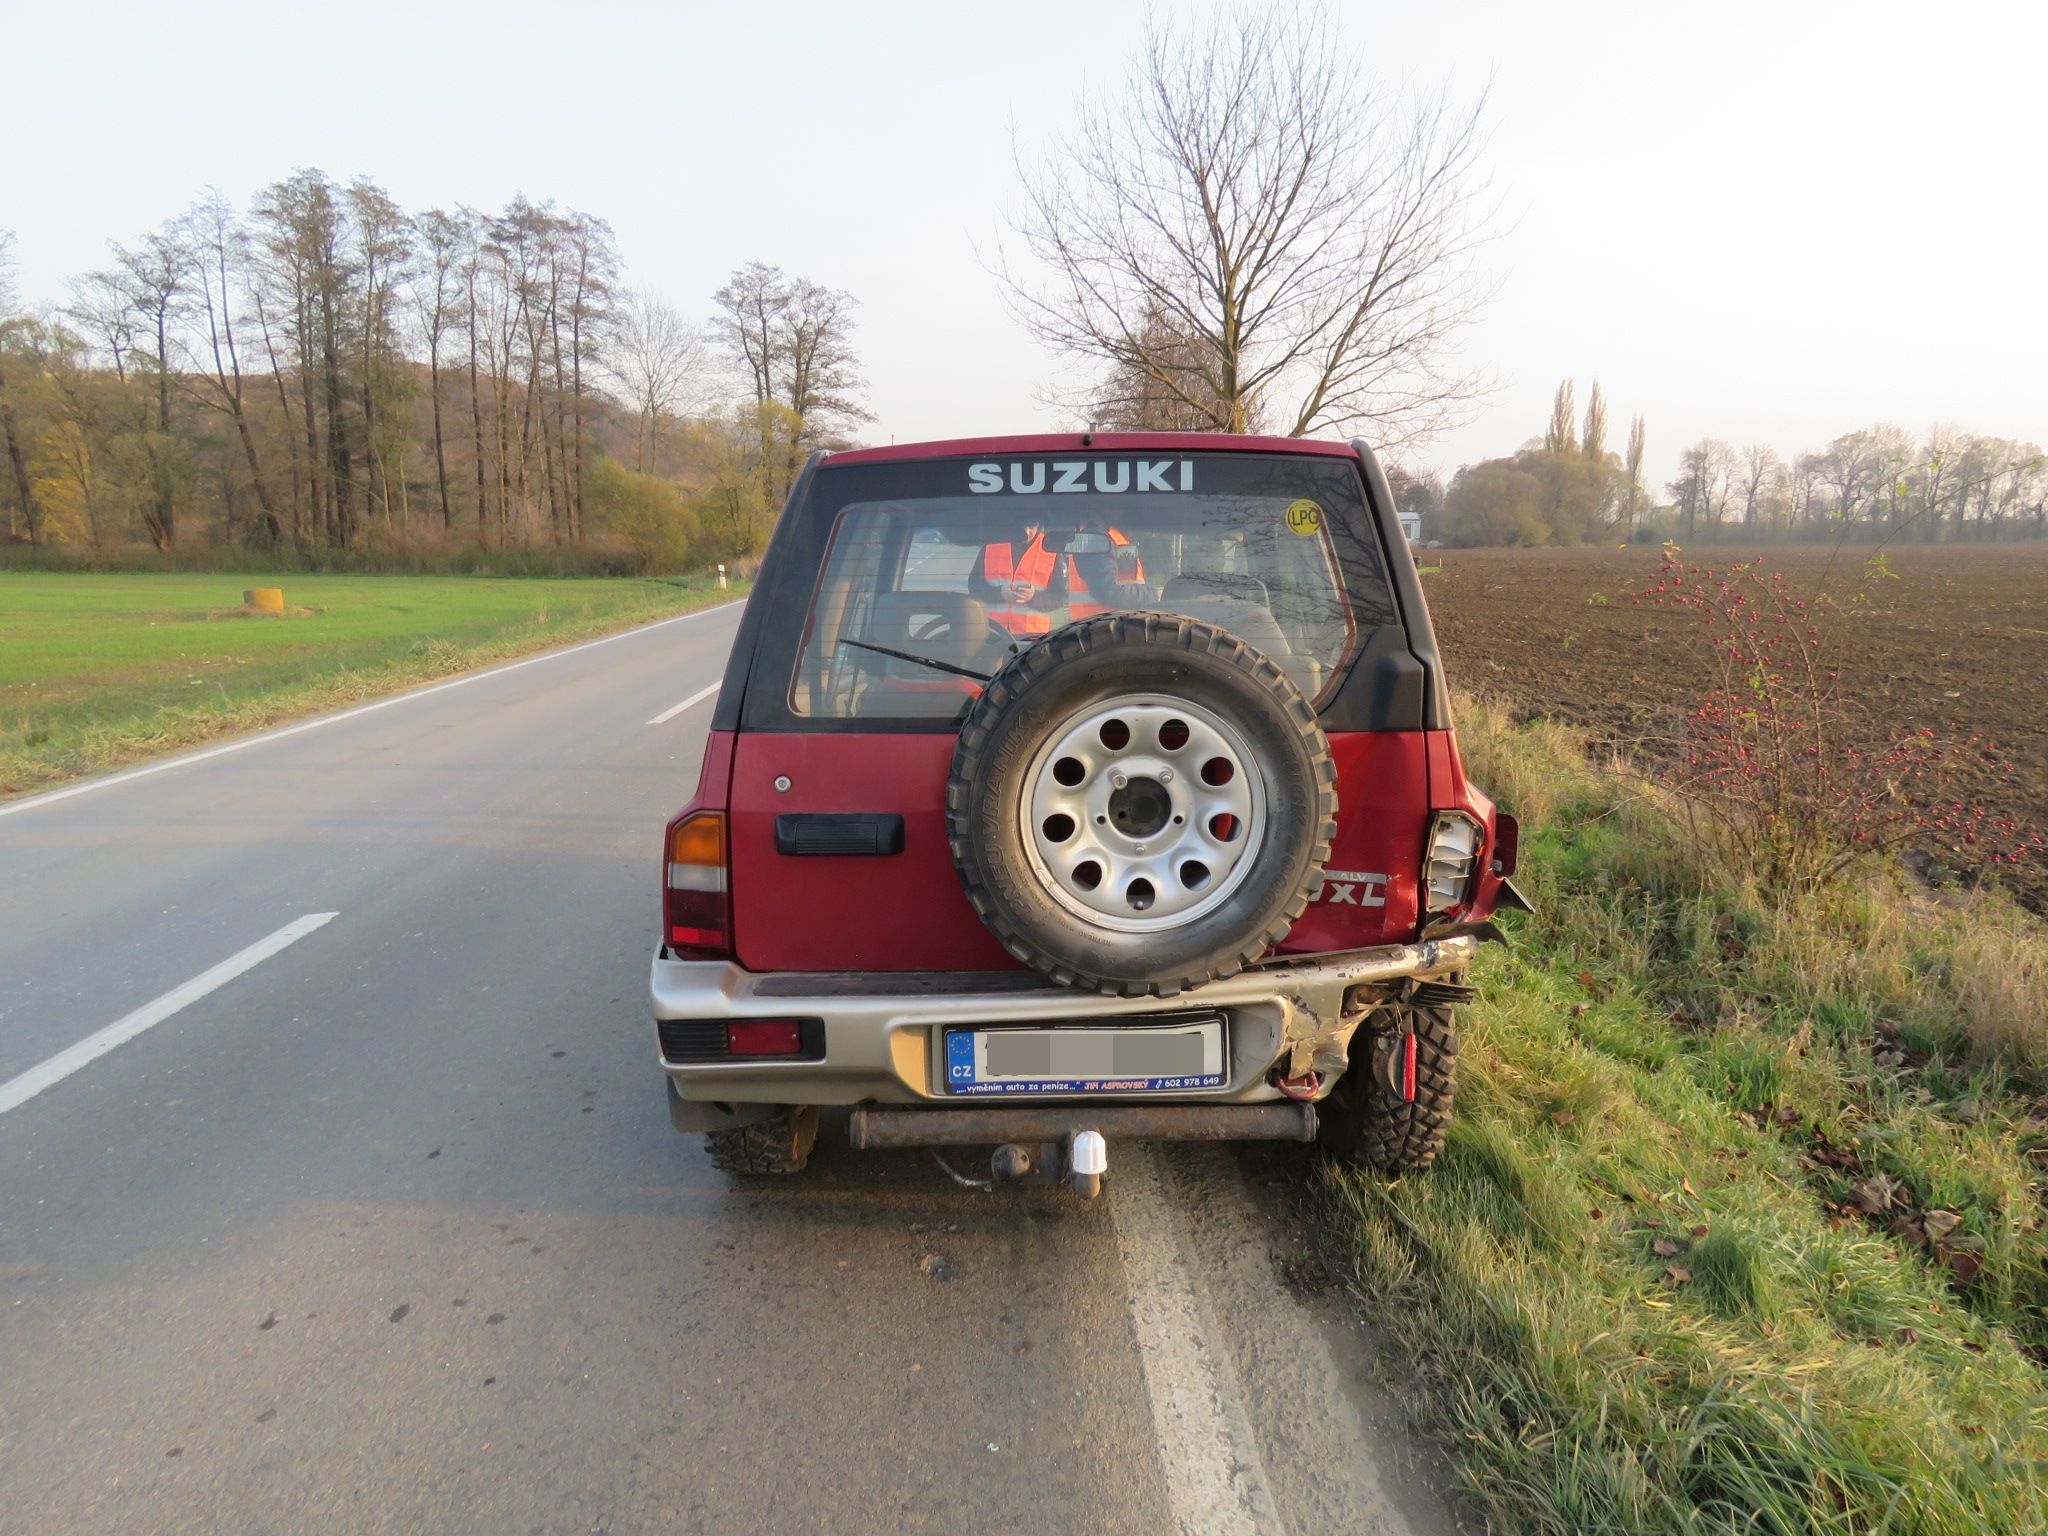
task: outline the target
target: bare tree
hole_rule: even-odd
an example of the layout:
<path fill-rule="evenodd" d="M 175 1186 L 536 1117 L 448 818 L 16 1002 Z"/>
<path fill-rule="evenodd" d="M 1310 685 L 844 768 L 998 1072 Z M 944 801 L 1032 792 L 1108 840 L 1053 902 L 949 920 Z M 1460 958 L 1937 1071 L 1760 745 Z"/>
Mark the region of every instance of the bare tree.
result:
<path fill-rule="evenodd" d="M 486 444 L 483 422 L 480 364 L 485 344 L 482 320 L 485 312 L 482 287 L 484 279 L 483 220 L 475 211 L 464 207 L 457 216 L 461 226 L 462 291 L 465 314 L 463 329 L 467 342 L 467 363 L 474 474 L 476 534 L 479 546 L 488 544 L 489 513 Z"/>
<path fill-rule="evenodd" d="M 1551 412 L 1544 439 L 1544 450 L 1552 456 L 1562 457 L 1571 455 L 1576 449 L 1576 429 L 1575 387 L 1571 379 L 1560 381 L 1554 393 Z"/>
<path fill-rule="evenodd" d="M 418 328 L 427 348 L 432 439 L 438 504 L 444 532 L 452 531 L 454 525 L 443 418 L 442 346 L 453 329 L 464 297 L 463 263 L 470 232 L 466 221 L 434 208 L 414 219 L 413 242 L 418 258 L 408 275 Z"/>
<path fill-rule="evenodd" d="M 1627 523 L 1632 529 L 1638 521 L 1646 501 L 1646 489 L 1644 481 L 1644 467 L 1646 444 L 1646 431 L 1644 419 L 1638 414 L 1632 421 L 1627 442 L 1624 465 L 1626 479 L 1624 515 Z"/>
<path fill-rule="evenodd" d="M 240 352 L 235 335 L 236 311 L 246 259 L 246 240 L 234 208 L 216 192 L 192 208 L 174 227 L 193 279 L 186 296 L 186 307 L 203 352 L 195 350 L 196 376 L 211 386 L 206 400 L 233 421 L 258 505 L 265 541 L 275 544 L 283 533 L 251 427 Z"/>
<path fill-rule="evenodd" d="M 27 469 L 10 388 L 6 354 L 11 338 L 10 332 L 18 320 L 11 251 L 14 232 L 0 228 L 0 438 L 4 440 L 15 498 L 31 544 L 39 544 L 42 521 L 40 505 Z"/>
<path fill-rule="evenodd" d="M 1833 494 L 1835 516 L 1843 522 L 1876 521 L 1886 510 L 1896 512 L 1895 476 L 1911 456 L 1911 442 L 1900 428 L 1887 423 L 1847 433 L 1831 441 L 1821 455 L 1823 478 Z"/>
<path fill-rule="evenodd" d="M 153 375 L 156 412 L 144 444 L 153 490 L 143 515 L 150 539 L 162 551 L 175 543 L 178 484 L 171 427 L 170 403 L 173 374 L 173 339 L 192 274 L 187 253 L 169 229 L 147 236 L 137 248 L 113 247 L 117 263 L 108 276 L 135 318 L 135 333 L 142 345 L 136 350 Z"/>
<path fill-rule="evenodd" d="M 1449 422 L 1479 386 L 1452 366 L 1451 342 L 1484 299 L 1472 269 L 1486 232 L 1480 107 L 1454 108 L 1443 96 L 1406 103 L 1368 87 L 1318 11 L 1274 8 L 1191 35 L 1156 26 L 1120 102 L 1085 109 L 1077 132 L 1054 163 L 1026 179 L 1026 210 L 1016 229 L 1025 249 L 1048 274 L 1044 283 L 1004 273 L 1021 319 L 1052 350 L 1107 371 L 1142 374 L 1217 430 L 1244 432 L 1262 403 L 1289 435 L 1369 424 L 1389 446 L 1419 440 Z"/>
<path fill-rule="evenodd" d="M 779 343 L 785 315 L 791 301 L 790 282 L 777 266 L 753 261 L 738 270 L 714 298 L 718 311 L 711 323 L 712 336 L 729 353 L 751 386 L 757 407 L 777 398 Z"/>
<path fill-rule="evenodd" d="M 642 474 L 654 471 L 654 444 L 662 425 L 685 403 L 694 382 L 702 373 L 705 365 L 703 337 L 671 305 L 644 293 L 628 293 L 621 306 L 612 345 L 610 371 L 636 412 L 636 467 Z"/>
<path fill-rule="evenodd" d="M 1683 517 L 1686 535 L 1690 538 L 1702 519 L 1712 526 L 1718 526 L 1726 515 L 1738 461 L 1735 451 L 1720 440 L 1704 439 L 1681 454 L 1679 477 L 1668 484 L 1674 504 Z"/>
<path fill-rule="evenodd" d="M 1752 445 L 1744 450 L 1741 463 L 1744 527 L 1753 528 L 1765 488 L 1775 476 L 1782 473 L 1783 466 L 1776 452 L 1766 445 Z"/>
<path fill-rule="evenodd" d="M 353 453 L 344 414 L 343 365 L 348 292 L 356 275 L 341 198 L 325 174 L 308 168 L 262 190 L 252 208 L 259 314 L 265 333 L 289 348 L 290 370 L 297 380 L 296 427 L 303 440 L 303 469 L 309 492 L 310 532 L 334 547 L 348 547 L 354 534 Z"/>
<path fill-rule="evenodd" d="M 778 267 L 756 261 L 738 270 L 716 296 L 718 311 L 712 321 L 712 335 L 731 357 L 743 379 L 751 385 L 756 410 L 751 418 L 762 427 L 758 458 L 769 500 L 779 500 L 793 479 L 805 450 L 823 444 L 835 429 L 871 418 L 858 397 L 864 385 L 851 343 L 855 301 L 851 294 L 783 273 Z M 774 419 L 771 404 L 792 413 L 797 430 L 781 452 L 776 452 L 767 424 Z"/>
<path fill-rule="evenodd" d="M 399 450 L 403 429 L 395 405 L 407 379 L 396 330 L 396 291 L 403 281 L 412 251 L 412 223 L 380 184 L 360 176 L 347 187 L 345 202 L 357 273 L 349 293 L 349 326 L 355 333 L 354 381 L 361 417 L 366 513 L 375 505 L 389 527 L 394 482 L 403 498 L 403 474 L 392 475 L 389 461 Z"/>
<path fill-rule="evenodd" d="M 1089 404 L 1088 417 L 1091 428 L 1110 431 L 1198 431 L 1212 428 L 1217 406 L 1215 400 L 1188 400 L 1185 389 L 1171 389 L 1162 384 L 1151 369 L 1130 362 L 1112 365 Z M 1143 329 L 1146 356 L 1171 360 L 1175 374 L 1191 381 L 1200 376 L 1191 354 L 1205 343 L 1176 332 L 1163 314 L 1148 318 Z M 1247 420 L 1247 431 L 1262 432 L 1268 427 L 1261 402 L 1253 401 Z"/>
<path fill-rule="evenodd" d="M 1607 409 L 1604 396 L 1597 379 L 1593 384 L 1584 416 L 1584 425 L 1579 445 L 1582 455 L 1595 463 L 1603 463 L 1606 457 Z"/>
<path fill-rule="evenodd" d="M 554 352 L 557 393 L 567 392 L 573 434 L 565 447 L 572 536 L 581 538 L 586 528 L 584 480 L 587 458 L 584 369 L 587 363 L 602 364 L 602 343 L 613 323 L 619 261 L 613 230 L 607 222 L 586 213 L 571 212 L 564 225 L 566 266 L 564 299 L 555 312 Z M 565 326 L 570 340 L 566 376 L 562 367 L 561 334 Z"/>
<path fill-rule="evenodd" d="M 858 398 L 864 385 L 850 341 L 857 302 L 850 294 L 801 279 L 794 280 L 783 317 L 782 344 L 788 370 L 781 400 L 799 418 L 804 446 L 816 446 L 832 429 L 872 418 Z"/>

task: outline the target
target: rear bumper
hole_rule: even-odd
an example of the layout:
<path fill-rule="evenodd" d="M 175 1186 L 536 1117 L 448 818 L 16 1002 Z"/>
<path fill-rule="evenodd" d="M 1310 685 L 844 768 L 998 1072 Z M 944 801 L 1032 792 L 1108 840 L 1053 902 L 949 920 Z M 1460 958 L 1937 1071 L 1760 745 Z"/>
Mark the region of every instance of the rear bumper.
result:
<path fill-rule="evenodd" d="M 1109 998 L 1052 985 L 1030 973 L 751 973 L 727 963 L 654 959 L 650 985 L 658 1053 L 663 1022 L 798 1018 L 819 1021 L 813 1059 L 660 1061 L 681 1100 L 713 1104 L 959 1104 L 942 1090 L 944 1026 L 1095 1022 L 1220 1009 L 1229 1019 L 1227 1084 L 1220 1088 L 1141 1096 L 1145 1102 L 1264 1103 L 1286 1098 L 1269 1080 L 1277 1067 L 1288 1077 L 1313 1071 L 1333 1080 L 1347 1064 L 1350 1039 L 1366 1010 L 1345 1005 L 1353 989 L 1461 971 L 1471 964 L 1478 939 L 1464 935 L 1322 955 L 1279 958 L 1173 998 Z M 1017 1103 L 1100 1102 L 1095 1096 L 1034 1095 Z"/>

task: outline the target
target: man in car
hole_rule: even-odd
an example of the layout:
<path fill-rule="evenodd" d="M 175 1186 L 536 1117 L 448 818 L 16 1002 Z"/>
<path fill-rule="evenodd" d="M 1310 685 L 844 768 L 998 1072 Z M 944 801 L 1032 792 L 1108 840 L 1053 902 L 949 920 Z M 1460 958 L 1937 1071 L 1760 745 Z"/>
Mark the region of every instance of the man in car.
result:
<path fill-rule="evenodd" d="M 987 543 L 970 589 L 990 605 L 991 616 L 1015 634 L 1044 634 L 1060 622 L 1108 611 L 1119 588 L 1144 583 L 1144 568 L 1135 546 L 1123 531 L 1100 520 L 1086 520 L 1072 533 L 1056 539 L 1061 549 L 1056 553 L 1042 524 L 1029 524 L 1008 540 Z"/>

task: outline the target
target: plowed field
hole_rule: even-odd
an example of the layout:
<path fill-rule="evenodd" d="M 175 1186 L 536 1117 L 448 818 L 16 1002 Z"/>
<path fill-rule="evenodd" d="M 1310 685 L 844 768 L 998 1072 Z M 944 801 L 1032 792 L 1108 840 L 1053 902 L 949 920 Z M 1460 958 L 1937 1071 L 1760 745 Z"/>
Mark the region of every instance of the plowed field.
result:
<path fill-rule="evenodd" d="M 1841 702 L 1868 746 L 1880 746 L 1923 724 L 1952 739 L 1989 738 L 2017 771 L 2013 782 L 1972 764 L 1956 792 L 2048 828 L 2048 544 L 2002 546 L 1892 547 L 1883 552 L 1892 575 L 1871 578 L 1868 549 L 1786 549 L 1763 556 L 1803 596 L 1825 592 L 1844 605 L 1827 618 L 1827 653 L 1841 675 Z M 1424 586 L 1455 685 L 1504 699 L 1521 716 L 1544 715 L 1588 726 L 1619 741 L 1640 744 L 1677 735 L 1683 718 L 1709 685 L 1704 657 L 1688 617 L 1630 600 L 1657 579 L 1658 551 L 1602 549 L 1426 552 Z M 2005 875 L 2031 907 L 2048 911 L 2048 863 L 2036 858 Z M 1695 548 L 1681 558 L 1721 568 L 1752 556 L 1742 550 Z"/>

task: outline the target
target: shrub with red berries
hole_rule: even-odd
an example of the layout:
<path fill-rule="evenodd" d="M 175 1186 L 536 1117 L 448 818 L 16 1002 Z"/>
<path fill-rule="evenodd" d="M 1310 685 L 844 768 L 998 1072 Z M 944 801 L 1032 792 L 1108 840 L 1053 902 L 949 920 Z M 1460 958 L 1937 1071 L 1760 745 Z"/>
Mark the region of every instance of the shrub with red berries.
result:
<path fill-rule="evenodd" d="M 1658 781 L 1709 822 L 1767 886 L 1804 893 L 1828 882 L 1866 851 L 1917 849 L 1932 860 L 1944 853 L 1984 870 L 2041 855 L 2048 846 L 2041 833 L 1961 792 L 1963 779 L 2013 775 L 1990 741 L 1946 742 L 1924 726 L 1875 747 L 1876 732 L 1848 719 L 1828 652 L 1826 625 L 1851 621 L 1850 610 L 1797 595 L 1760 558 L 1721 569 L 1686 565 L 1668 548 L 1655 583 L 1634 599 L 1694 620 L 1688 632 L 1707 656 L 1712 683 L 1662 757 Z"/>

